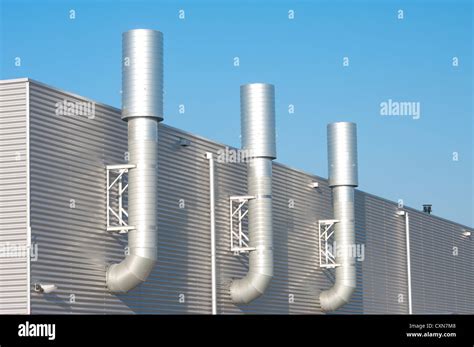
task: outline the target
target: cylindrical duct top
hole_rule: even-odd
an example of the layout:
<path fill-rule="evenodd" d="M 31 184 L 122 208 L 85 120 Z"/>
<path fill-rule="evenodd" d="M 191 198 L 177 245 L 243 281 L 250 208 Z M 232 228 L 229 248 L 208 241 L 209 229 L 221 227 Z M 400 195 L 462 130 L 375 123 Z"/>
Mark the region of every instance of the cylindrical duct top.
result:
<path fill-rule="evenodd" d="M 274 86 L 270 84 L 258 83 L 253 83 L 240 86 L 241 98 L 241 120 L 242 142 L 242 149 L 249 151 L 249 156 L 254 157 L 264 157 L 276 159 L 275 112 L 275 97 Z"/>
<path fill-rule="evenodd" d="M 347 122 L 338 122 L 328 124 L 327 129 L 328 160 L 329 182 L 329 187 L 338 186 L 358 186 L 358 172 L 357 149 L 357 132 L 355 123 Z"/>
<path fill-rule="evenodd" d="M 134 117 L 151 117 L 156 118 L 160 121 L 163 120 L 163 34 L 159 31 L 144 29 L 136 29 L 123 33 L 122 52 L 122 119 Z"/>

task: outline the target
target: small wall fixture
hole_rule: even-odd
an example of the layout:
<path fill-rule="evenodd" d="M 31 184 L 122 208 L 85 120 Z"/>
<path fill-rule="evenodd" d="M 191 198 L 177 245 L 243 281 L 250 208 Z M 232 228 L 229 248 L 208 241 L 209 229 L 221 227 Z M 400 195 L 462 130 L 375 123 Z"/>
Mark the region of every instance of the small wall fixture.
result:
<path fill-rule="evenodd" d="M 35 283 L 34 286 L 34 291 L 40 293 L 47 293 L 45 294 L 51 293 L 57 290 L 58 287 L 54 284 L 49 284 Z"/>
<path fill-rule="evenodd" d="M 183 138 L 179 138 L 178 143 L 179 145 L 183 147 L 187 147 L 191 145 L 191 144 L 190 140 Z"/>
<path fill-rule="evenodd" d="M 319 183 L 317 182 L 311 182 L 310 187 L 313 188 L 319 188 Z"/>
<path fill-rule="evenodd" d="M 463 230 L 463 236 L 467 237 L 471 237 L 472 234 L 471 231 Z"/>

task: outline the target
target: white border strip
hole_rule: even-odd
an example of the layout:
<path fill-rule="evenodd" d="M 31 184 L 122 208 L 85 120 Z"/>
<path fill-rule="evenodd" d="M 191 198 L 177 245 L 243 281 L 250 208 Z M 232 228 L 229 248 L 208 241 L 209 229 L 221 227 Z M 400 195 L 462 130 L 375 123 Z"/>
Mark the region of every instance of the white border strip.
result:
<path fill-rule="evenodd" d="M 27 231 L 27 248 L 26 258 L 27 266 L 27 314 L 30 315 L 31 313 L 31 263 L 30 259 L 31 245 L 31 237 L 30 214 L 30 83 L 28 80 L 26 83 L 26 151 L 26 157 L 25 155 L 26 163 L 26 197 Z"/>

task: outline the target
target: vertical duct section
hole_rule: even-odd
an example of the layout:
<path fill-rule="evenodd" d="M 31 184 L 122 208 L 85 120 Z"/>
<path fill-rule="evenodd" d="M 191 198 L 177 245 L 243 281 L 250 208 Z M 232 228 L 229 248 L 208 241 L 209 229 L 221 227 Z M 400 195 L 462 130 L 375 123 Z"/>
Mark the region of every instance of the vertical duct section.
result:
<path fill-rule="evenodd" d="M 137 166 L 128 173 L 128 201 L 129 225 L 136 227 L 128 233 L 129 253 L 121 263 L 111 265 L 107 272 L 107 287 L 112 292 L 127 292 L 146 280 L 157 260 L 157 185 L 158 123 L 163 120 L 163 36 L 161 32 L 152 30 L 138 29 L 123 33 L 122 90 L 122 119 L 128 122 L 128 139 L 129 163 Z"/>
<path fill-rule="evenodd" d="M 357 152 L 357 145 L 356 124 L 348 122 L 330 123 L 327 128 L 328 154 L 329 186 L 332 187 L 334 219 L 339 220 L 335 225 L 336 261 L 339 265 L 336 270 L 334 287 L 320 293 L 320 300 L 322 311 L 333 311 L 348 303 L 356 287 L 355 246 L 354 194 L 354 187 L 358 187 Z"/>
<path fill-rule="evenodd" d="M 256 198 L 249 201 L 248 214 L 249 246 L 256 249 L 249 253 L 249 269 L 247 275 L 241 279 L 233 280 L 230 290 L 232 301 L 236 304 L 247 304 L 262 295 L 268 287 L 273 276 L 273 239 L 272 216 L 272 160 L 276 158 L 275 123 L 275 105 L 274 86 L 269 84 L 257 83 L 241 86 L 241 111 L 242 149 L 246 151 L 248 158 L 248 194 Z"/>

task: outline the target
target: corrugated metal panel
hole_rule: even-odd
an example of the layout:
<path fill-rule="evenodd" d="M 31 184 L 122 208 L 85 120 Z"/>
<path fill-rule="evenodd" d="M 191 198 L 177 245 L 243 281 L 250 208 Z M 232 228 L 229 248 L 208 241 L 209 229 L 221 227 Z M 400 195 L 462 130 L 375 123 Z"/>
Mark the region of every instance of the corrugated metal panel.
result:
<path fill-rule="evenodd" d="M 316 223 L 319 218 L 328 218 L 328 206 L 330 199 L 330 191 L 326 183 L 320 180 L 321 186 L 317 191 L 309 185 L 315 177 L 294 171 L 278 164 L 273 165 L 274 252 L 274 277 L 266 293 L 250 305 L 238 307 L 232 304 L 227 285 L 233 277 L 240 277 L 246 272 L 247 260 L 246 256 L 234 256 L 229 250 L 228 195 L 246 195 L 245 167 L 235 164 L 217 164 L 218 191 L 216 205 L 218 245 L 217 264 L 220 281 L 218 308 L 218 313 L 263 313 L 278 314 L 301 313 L 320 313 L 318 296 L 321 289 L 331 285 L 319 270 L 318 243 Z M 236 170 L 240 166 L 241 170 Z"/>
<path fill-rule="evenodd" d="M 387 202 L 375 197 L 361 192 L 357 192 L 356 199 L 356 208 L 357 230 L 359 239 L 357 242 L 365 245 L 365 260 L 360 263 L 359 271 L 358 293 L 363 293 L 363 313 L 372 314 L 408 314 L 408 297 L 407 272 L 404 218 L 396 215 L 397 209 L 396 204 Z"/>
<path fill-rule="evenodd" d="M 64 99 L 84 101 L 82 98 L 35 83 L 31 83 L 31 202 L 32 234 L 39 247 L 39 261 L 32 263 L 32 279 L 58 284 L 58 291 L 49 295 L 32 294 L 32 313 L 211 313 L 210 239 L 208 161 L 203 155 L 208 151 L 216 153 L 225 146 L 163 125 L 159 126 L 159 143 L 158 262 L 153 272 L 144 284 L 125 295 L 110 295 L 105 288 L 105 264 L 123 259 L 123 248 L 127 245 L 126 238 L 109 235 L 105 232 L 105 165 L 122 163 L 127 142 L 126 124 L 120 120 L 120 110 L 96 104 L 96 117 L 90 121 L 86 117 L 60 116 L 55 115 L 55 103 Z M 332 273 L 319 270 L 318 259 L 317 220 L 332 218 L 331 191 L 324 179 L 275 163 L 273 183 L 275 276 L 266 294 L 248 306 L 238 307 L 232 304 L 228 289 L 231 279 L 243 276 L 247 270 L 247 257 L 233 255 L 229 249 L 229 195 L 246 194 L 246 164 L 223 163 L 216 159 L 216 210 L 218 313 L 320 314 L 319 292 L 332 286 Z M 407 297 L 404 220 L 395 214 L 396 204 L 357 190 L 356 195 L 356 242 L 365 245 L 365 261 L 357 263 L 358 287 L 351 303 L 335 313 L 407 313 Z M 456 292 L 456 308 L 472 312 L 473 299 L 464 294 L 473 286 L 472 271 L 472 244 L 459 239 L 461 255 L 450 265 L 437 268 L 441 276 L 450 276 L 451 290 Z M 412 231 L 416 236 L 429 230 L 445 229 L 445 223 L 456 230 L 459 226 L 432 216 L 424 216 L 421 212 L 409 211 L 413 221 Z M 423 282 L 415 275 L 413 281 L 421 283 L 422 289 L 414 288 L 414 308 L 419 311 L 419 292 L 432 289 L 432 282 Z M 412 257 L 414 263 L 425 245 L 413 240 Z M 432 224 L 421 229 L 416 218 L 428 218 Z M 191 146 L 182 147 L 177 144 L 180 137 L 191 140 Z M 444 292 L 446 286 L 437 288 L 436 295 L 444 298 L 452 294 Z M 319 181 L 320 189 L 309 188 L 311 181 Z M 75 302 L 71 304 L 71 294 L 75 295 Z M 403 301 L 399 302 L 399 294 L 403 294 Z M 74 198 L 75 208 L 69 207 Z M 430 306 L 439 311 L 440 307 Z"/>
<path fill-rule="evenodd" d="M 28 314 L 28 279 L 27 270 L 28 264 L 26 251 L 28 218 L 27 213 L 28 199 L 27 190 L 27 80 L 0 81 L 0 314 Z M 21 252 L 15 252 L 15 248 Z"/>
<path fill-rule="evenodd" d="M 117 240 L 105 232 L 105 164 L 122 162 L 126 151 L 126 124 L 120 122 L 116 111 L 99 105 L 95 105 L 96 116 L 92 120 L 84 116 L 56 115 L 57 103 L 65 100 L 73 102 L 85 101 L 76 97 L 32 82 L 30 86 L 31 216 L 32 241 L 38 243 L 39 259 L 31 264 L 32 282 L 53 283 L 58 286 L 58 291 L 48 295 L 32 293 L 32 313 L 103 313 L 108 306 L 111 313 L 116 309 L 122 312 L 131 312 L 129 308 L 117 298 L 107 295 L 105 291 L 105 263 L 114 255 L 116 259 L 119 253 Z"/>
<path fill-rule="evenodd" d="M 206 142 L 186 148 L 178 146 L 175 132 L 167 128 L 160 128 L 160 169 L 158 214 L 160 235 L 158 248 L 159 254 L 157 266 L 145 284 L 125 295 L 110 295 L 105 288 L 105 264 L 122 260 L 127 237 L 110 236 L 105 233 L 105 176 L 104 165 L 122 163 L 127 143 L 126 123 L 122 121 L 118 110 L 96 105 L 96 117 L 90 120 L 85 117 L 67 116 L 56 116 L 55 111 L 56 103 L 66 99 L 70 101 L 82 101 L 75 97 L 38 84 L 32 84 L 31 89 L 32 194 L 32 233 L 40 248 L 40 260 L 31 267 L 33 279 L 57 284 L 59 289 L 54 295 L 32 294 L 33 313 L 206 313 L 210 311 L 209 208 L 207 179 L 208 165 L 203 152 Z M 75 208 L 70 208 L 71 198 L 75 201 Z M 185 208 L 180 208 L 181 198 L 185 204 Z M 69 301 L 72 293 L 76 302 Z"/>
<path fill-rule="evenodd" d="M 474 287 L 474 258 L 473 239 L 462 235 L 466 228 L 456 224 L 433 218 L 427 214 L 419 213 L 415 214 L 411 213 L 410 225 L 412 263 L 413 311 L 418 314 L 441 313 L 472 314 L 474 310 L 474 301 L 472 288 Z"/>

